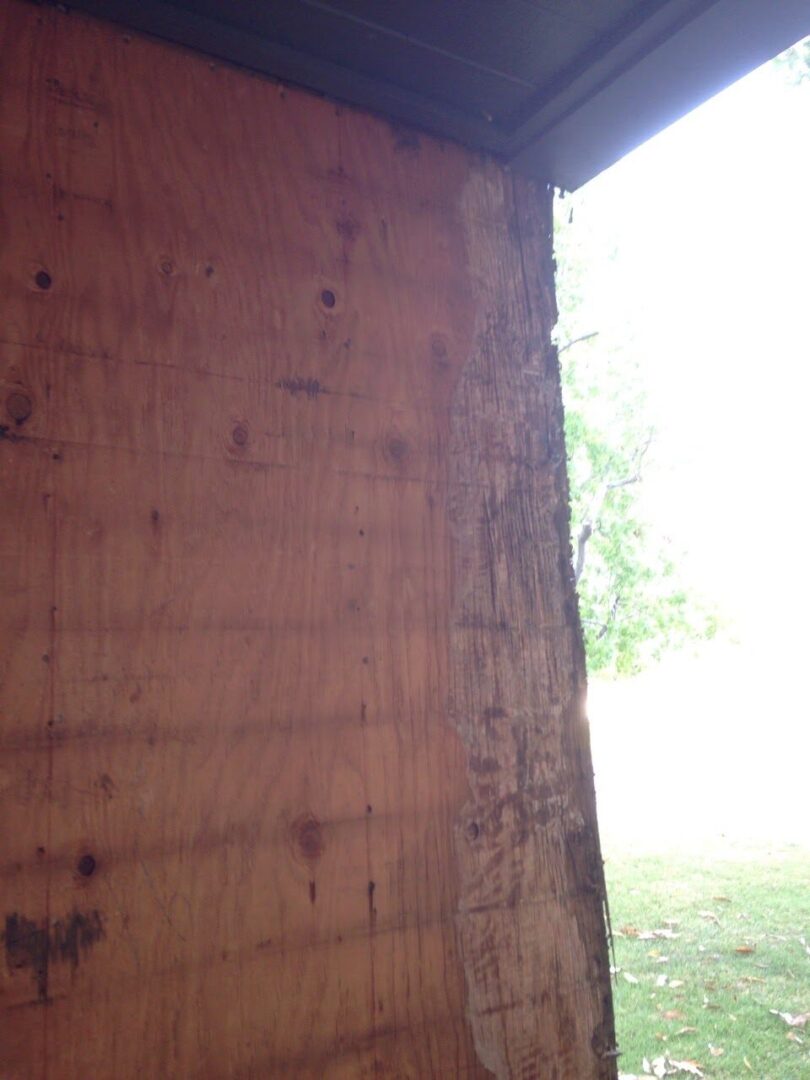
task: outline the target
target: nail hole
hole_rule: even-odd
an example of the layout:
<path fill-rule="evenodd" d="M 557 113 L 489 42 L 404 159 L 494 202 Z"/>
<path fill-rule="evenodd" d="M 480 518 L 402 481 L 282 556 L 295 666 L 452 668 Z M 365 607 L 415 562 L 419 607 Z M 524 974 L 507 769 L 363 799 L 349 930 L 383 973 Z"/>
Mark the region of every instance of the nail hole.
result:
<path fill-rule="evenodd" d="M 466 829 L 467 840 L 474 841 L 479 837 L 480 833 L 479 825 L 475 822 L 470 822 Z"/>
<path fill-rule="evenodd" d="M 334 291 L 328 289 L 324 289 L 321 294 L 321 301 L 324 306 L 329 309 L 335 308 L 336 298 Z"/>
<path fill-rule="evenodd" d="M 44 270 L 39 270 L 35 276 L 35 283 L 38 288 L 42 290 L 48 290 L 52 284 L 52 279 L 50 274 Z"/>
<path fill-rule="evenodd" d="M 238 446 L 242 447 L 246 445 L 248 441 L 248 433 L 247 428 L 243 425 L 238 425 L 233 428 L 232 436 L 233 442 Z"/>
<path fill-rule="evenodd" d="M 90 854 L 85 854 L 80 859 L 77 866 L 79 874 L 85 877 L 91 876 L 94 872 L 96 868 L 96 859 Z"/>

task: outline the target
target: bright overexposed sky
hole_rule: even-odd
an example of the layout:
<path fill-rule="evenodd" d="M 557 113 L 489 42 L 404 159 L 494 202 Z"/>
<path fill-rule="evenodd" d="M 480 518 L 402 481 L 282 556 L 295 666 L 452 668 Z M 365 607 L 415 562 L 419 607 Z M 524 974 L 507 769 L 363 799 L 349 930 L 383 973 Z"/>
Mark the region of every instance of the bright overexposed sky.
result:
<path fill-rule="evenodd" d="M 810 751 L 810 718 L 805 671 L 810 661 L 810 209 L 810 82 L 793 85 L 785 72 L 771 63 L 745 78 L 596 178 L 576 198 L 577 225 L 616 248 L 615 258 L 593 267 L 588 287 L 594 325 L 632 338 L 648 389 L 651 420 L 656 429 L 655 460 L 642 491 L 648 514 L 681 553 L 683 575 L 729 618 L 737 643 L 711 645 L 699 661 L 678 658 L 626 685 L 593 685 L 590 707 L 601 821 L 607 831 L 644 820 L 655 829 L 684 826 L 684 808 L 693 808 L 696 829 L 755 828 L 769 836 L 810 836 L 806 793 Z M 650 793 L 644 815 L 638 813 L 638 791 Z"/>
<path fill-rule="evenodd" d="M 618 252 L 598 286 L 603 321 L 626 320 L 641 353 L 656 434 L 656 458 L 666 469 L 644 492 L 655 516 L 691 560 L 690 569 L 749 632 L 774 619 L 787 620 L 806 637 L 810 618 L 808 575 L 810 457 L 810 82 L 792 86 L 783 70 L 768 63 L 622 160 L 585 188 L 577 211 L 587 226 L 610 234 Z"/>

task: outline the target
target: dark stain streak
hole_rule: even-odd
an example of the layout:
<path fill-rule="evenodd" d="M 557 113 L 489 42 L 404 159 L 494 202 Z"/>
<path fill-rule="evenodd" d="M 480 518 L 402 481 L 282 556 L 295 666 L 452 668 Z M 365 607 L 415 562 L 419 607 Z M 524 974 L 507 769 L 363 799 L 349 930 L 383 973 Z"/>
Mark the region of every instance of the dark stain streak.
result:
<path fill-rule="evenodd" d="M 310 377 L 295 376 L 281 379 L 276 382 L 276 387 L 287 392 L 294 397 L 302 394 L 311 399 L 316 399 L 319 395 L 329 393 L 329 391 L 321 385 L 318 379 Z"/>
<path fill-rule="evenodd" d="M 500 770 L 501 766 L 498 760 L 493 757 L 480 757 L 477 755 L 470 755 L 469 760 L 469 768 L 477 774 L 491 774 L 496 773 Z"/>
<path fill-rule="evenodd" d="M 316 900 L 316 883 L 313 879 L 309 883 L 309 896 L 311 904 L 315 904 Z"/>
<path fill-rule="evenodd" d="M 50 962 L 70 962 L 73 968 L 77 968 L 81 953 L 104 936 L 103 921 L 100 913 L 94 910 L 87 913 L 75 911 L 64 919 L 54 921 L 49 929 L 47 920 L 37 923 L 16 912 L 6 915 L 4 938 L 7 964 L 10 970 L 28 968 L 32 970 L 40 1003 L 48 1001 L 48 971 Z"/>
<path fill-rule="evenodd" d="M 72 191 L 56 186 L 53 189 L 55 198 L 60 199 L 71 199 L 95 204 L 100 206 L 107 210 L 113 211 L 112 199 L 85 193 Z M 78 135 L 80 139 L 83 137 Z"/>
<path fill-rule="evenodd" d="M 483 713 L 483 718 L 486 720 L 499 719 L 503 719 L 507 717 L 507 713 L 506 710 L 499 706 L 493 706 L 485 709 Z"/>
<path fill-rule="evenodd" d="M 374 905 L 374 894 L 376 886 L 374 881 L 369 881 L 367 890 L 368 894 L 368 902 L 369 918 L 371 929 L 373 930 L 375 926 L 377 913 L 376 908 Z"/>
<path fill-rule="evenodd" d="M 74 87 L 66 87 L 57 77 L 50 77 L 45 80 L 49 93 L 59 102 L 74 108 L 100 113 L 102 108 L 101 103 L 88 94 Z"/>

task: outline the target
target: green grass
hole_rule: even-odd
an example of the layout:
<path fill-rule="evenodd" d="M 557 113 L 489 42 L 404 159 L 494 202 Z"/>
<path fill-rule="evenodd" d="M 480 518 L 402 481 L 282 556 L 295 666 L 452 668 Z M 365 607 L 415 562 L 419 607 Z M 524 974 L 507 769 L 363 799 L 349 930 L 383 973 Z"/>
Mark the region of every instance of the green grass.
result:
<path fill-rule="evenodd" d="M 770 847 L 727 843 L 722 846 L 675 854 L 619 853 L 606 846 L 606 866 L 617 970 L 614 990 L 621 1075 L 643 1075 L 642 1062 L 668 1053 L 674 1059 L 696 1061 L 707 1079 L 806 1080 L 810 1077 L 810 1024 L 791 1028 L 770 1009 L 797 1015 L 810 1010 L 810 850 L 788 845 Z M 670 928 L 678 937 L 645 940 L 634 933 Z M 666 985 L 655 985 L 665 975 Z"/>

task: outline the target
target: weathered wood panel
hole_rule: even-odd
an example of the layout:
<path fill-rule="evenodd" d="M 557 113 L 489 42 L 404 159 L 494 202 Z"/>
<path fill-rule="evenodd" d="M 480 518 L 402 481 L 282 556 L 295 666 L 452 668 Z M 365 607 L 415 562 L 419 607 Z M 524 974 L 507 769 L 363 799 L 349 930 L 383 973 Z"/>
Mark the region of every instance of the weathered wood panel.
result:
<path fill-rule="evenodd" d="M 12 0 L 2 0 L 0 333 L 2 525 L 2 884 L 5 920 L 0 1070 L 4 1078 L 487 1077 L 603 1079 L 614 1075 L 599 856 L 583 701 L 583 665 L 570 578 L 558 373 L 548 339 L 553 316 L 548 199 L 486 159 L 103 24 Z"/>

